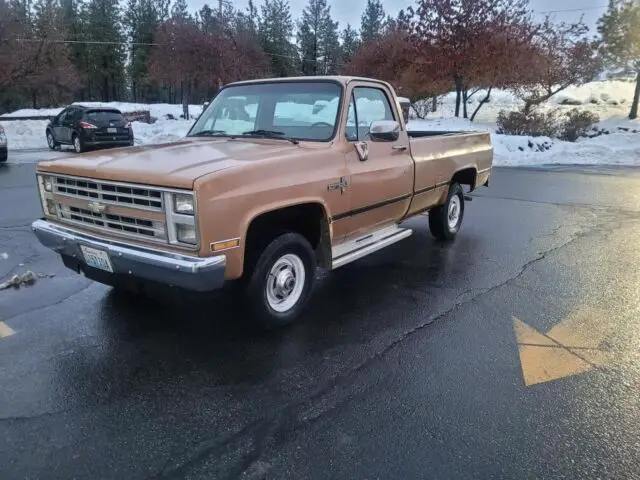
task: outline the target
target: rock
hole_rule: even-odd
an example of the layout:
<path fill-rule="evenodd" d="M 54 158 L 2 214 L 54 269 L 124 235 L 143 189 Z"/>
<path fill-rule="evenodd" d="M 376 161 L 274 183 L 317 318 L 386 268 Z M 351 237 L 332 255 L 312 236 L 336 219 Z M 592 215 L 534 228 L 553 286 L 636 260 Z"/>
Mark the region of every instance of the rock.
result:
<path fill-rule="evenodd" d="M 524 151 L 524 148 L 521 146 L 517 148 L 521 151 Z"/>
<path fill-rule="evenodd" d="M 530 139 L 528 142 L 528 146 L 529 148 L 533 148 L 534 145 L 532 141 Z"/>
<path fill-rule="evenodd" d="M 20 278 L 20 282 L 23 284 L 27 285 L 31 285 L 36 282 L 37 277 L 36 277 L 35 273 L 31 271 L 26 271 Z"/>
<path fill-rule="evenodd" d="M 629 128 L 625 127 L 620 127 L 619 125 L 618 129 L 623 131 L 628 132 L 629 130 Z"/>
<path fill-rule="evenodd" d="M 17 275 L 13 275 L 9 280 L 5 282 L 0 284 L 0 290 L 4 290 L 13 287 L 19 287 L 20 283 L 20 277 Z"/>

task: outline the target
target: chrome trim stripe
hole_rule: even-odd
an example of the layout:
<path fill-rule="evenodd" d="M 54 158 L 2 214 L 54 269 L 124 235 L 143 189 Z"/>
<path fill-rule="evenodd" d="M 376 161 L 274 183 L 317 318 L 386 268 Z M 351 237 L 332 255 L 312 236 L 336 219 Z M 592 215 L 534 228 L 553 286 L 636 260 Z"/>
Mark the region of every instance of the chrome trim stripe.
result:
<path fill-rule="evenodd" d="M 482 174 L 487 172 L 493 169 L 491 168 L 493 167 L 489 167 L 481 170 L 478 170 L 477 174 Z"/>

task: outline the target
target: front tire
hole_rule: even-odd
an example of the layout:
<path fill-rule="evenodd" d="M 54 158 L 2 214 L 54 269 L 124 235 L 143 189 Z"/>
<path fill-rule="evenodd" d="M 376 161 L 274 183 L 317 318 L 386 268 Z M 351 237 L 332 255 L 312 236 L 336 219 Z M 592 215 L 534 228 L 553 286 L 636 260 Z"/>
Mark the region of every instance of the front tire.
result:
<path fill-rule="evenodd" d="M 246 304 L 252 319 L 263 328 L 270 330 L 285 326 L 293 322 L 302 311 L 308 302 L 315 278 L 316 259 L 312 248 L 306 238 L 296 233 L 286 233 L 274 239 L 264 250 L 260 255 L 251 273 L 245 290 Z"/>
<path fill-rule="evenodd" d="M 445 203 L 429 211 L 429 227 L 432 234 L 435 238 L 441 241 L 450 241 L 454 239 L 460 228 L 463 219 L 465 206 L 464 199 L 464 192 L 460 184 L 455 183 L 450 185 L 448 194 Z"/>

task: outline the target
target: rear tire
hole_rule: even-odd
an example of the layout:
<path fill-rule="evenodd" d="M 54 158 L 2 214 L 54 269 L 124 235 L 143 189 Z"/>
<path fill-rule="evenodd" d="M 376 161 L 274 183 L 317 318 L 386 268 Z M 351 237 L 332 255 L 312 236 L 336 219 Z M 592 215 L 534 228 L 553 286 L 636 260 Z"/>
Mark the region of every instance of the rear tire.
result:
<path fill-rule="evenodd" d="M 465 206 L 464 199 L 464 192 L 462 188 L 459 184 L 455 183 L 450 185 L 447 198 L 444 204 L 434 208 L 429 211 L 429 227 L 432 234 L 435 238 L 441 241 L 450 241 L 454 239 L 460 228 L 463 219 Z"/>
<path fill-rule="evenodd" d="M 72 138 L 72 142 L 75 153 L 81 153 L 85 151 L 84 143 L 80 136 L 76 134 L 74 134 Z"/>
<path fill-rule="evenodd" d="M 56 142 L 52 132 L 47 130 L 46 135 L 48 146 L 51 150 L 54 150 L 59 147 L 59 143 Z"/>
<path fill-rule="evenodd" d="M 279 236 L 270 242 L 258 258 L 254 268 L 248 272 L 248 282 L 245 289 L 246 306 L 253 321 L 266 330 L 271 330 L 283 327 L 293 322 L 300 314 L 308 302 L 315 278 L 316 261 L 314 252 L 310 244 L 305 237 L 297 233 L 286 233 Z"/>

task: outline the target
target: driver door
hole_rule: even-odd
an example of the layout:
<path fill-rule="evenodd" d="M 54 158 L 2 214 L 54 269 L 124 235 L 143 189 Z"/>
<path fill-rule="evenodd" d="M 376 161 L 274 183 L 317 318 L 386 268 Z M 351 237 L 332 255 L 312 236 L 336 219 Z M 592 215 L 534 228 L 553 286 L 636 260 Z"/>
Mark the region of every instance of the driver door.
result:
<path fill-rule="evenodd" d="M 414 181 L 414 163 L 410 153 L 408 135 L 405 130 L 401 130 L 398 139 L 394 141 L 372 140 L 369 134 L 371 123 L 378 121 L 399 121 L 397 111 L 392 107 L 391 94 L 381 85 L 355 84 L 350 93 L 348 117 L 344 134 L 349 145 L 349 150 L 346 156 L 347 168 L 350 174 L 350 216 L 345 220 L 347 224 L 345 229 L 348 233 L 348 238 L 356 238 L 371 231 L 401 220 L 409 208 L 412 196 Z"/>

